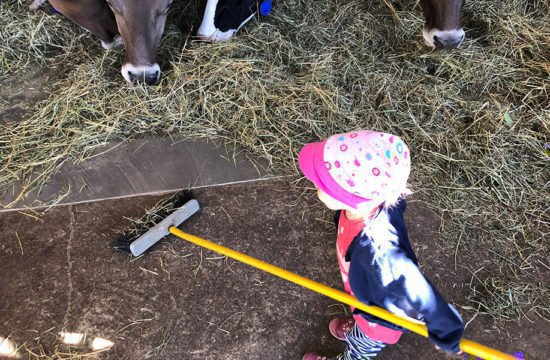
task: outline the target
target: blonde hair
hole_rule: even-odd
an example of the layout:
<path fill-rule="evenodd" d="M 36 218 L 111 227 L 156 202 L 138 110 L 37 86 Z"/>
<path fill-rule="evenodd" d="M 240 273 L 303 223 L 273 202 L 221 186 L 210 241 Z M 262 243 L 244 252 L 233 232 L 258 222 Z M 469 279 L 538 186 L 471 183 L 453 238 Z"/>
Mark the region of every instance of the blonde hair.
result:
<path fill-rule="evenodd" d="M 387 194 L 377 205 L 373 205 L 372 202 L 364 202 L 357 205 L 357 212 L 362 213 L 366 221 L 370 220 L 371 215 L 372 211 L 375 207 L 379 207 L 381 205 L 386 209 L 396 205 L 400 200 L 413 193 L 407 186 L 403 191 L 394 194 Z"/>

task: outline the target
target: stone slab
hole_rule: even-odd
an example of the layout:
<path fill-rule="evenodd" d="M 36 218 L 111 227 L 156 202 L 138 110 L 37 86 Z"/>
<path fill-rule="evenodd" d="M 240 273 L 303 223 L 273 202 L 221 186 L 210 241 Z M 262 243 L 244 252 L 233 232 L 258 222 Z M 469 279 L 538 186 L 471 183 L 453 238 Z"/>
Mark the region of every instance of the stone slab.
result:
<path fill-rule="evenodd" d="M 65 204 L 86 202 L 140 195 L 165 193 L 183 188 L 192 188 L 241 182 L 268 178 L 265 161 L 250 158 L 238 149 L 222 146 L 210 140 L 189 140 L 162 138 L 147 138 L 127 142 L 107 145 L 97 150 L 95 156 L 78 164 L 66 163 L 41 189 L 32 191 L 15 203 L 21 184 L 15 184 L 8 189 L 0 189 L 0 212 Z"/>

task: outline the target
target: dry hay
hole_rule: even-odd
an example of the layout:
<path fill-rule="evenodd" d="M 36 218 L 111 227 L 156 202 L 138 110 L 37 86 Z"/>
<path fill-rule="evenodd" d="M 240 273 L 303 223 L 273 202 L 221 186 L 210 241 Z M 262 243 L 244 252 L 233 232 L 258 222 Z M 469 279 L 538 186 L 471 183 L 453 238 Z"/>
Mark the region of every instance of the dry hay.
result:
<path fill-rule="evenodd" d="M 412 188 L 425 203 L 443 214 L 442 238 L 466 258 L 462 265 L 472 273 L 468 301 L 461 310 L 473 309 L 499 320 L 530 318 L 550 319 L 548 217 L 549 152 L 547 148 L 550 122 L 550 5 L 545 0 L 470 1 L 463 8 L 467 41 L 456 51 L 432 51 L 423 47 L 420 32 L 423 22 L 419 3 L 401 3 L 397 11 L 401 25 L 384 3 L 359 0 L 293 1 L 277 2 L 271 16 L 247 27 L 238 39 L 224 44 L 201 44 L 188 37 L 191 25 L 185 22 L 198 16 L 193 5 L 173 12 L 160 52 L 165 70 L 161 83 L 155 87 L 127 86 L 118 73 L 123 50 L 103 53 L 95 39 L 84 36 L 74 26 L 41 13 L 29 17 L 24 4 L 0 2 L 0 58 L 6 69 L 0 76 L 11 77 L 15 67 L 47 65 L 60 76 L 49 99 L 36 105 L 32 117 L 0 128 L 1 188 L 9 190 L 15 181 L 24 181 L 23 193 L 42 184 L 65 161 L 78 162 L 88 158 L 99 145 L 149 134 L 219 138 L 268 159 L 274 172 L 296 173 L 295 160 L 301 144 L 362 127 L 400 134 L 413 150 Z"/>
<path fill-rule="evenodd" d="M 35 14 L 26 11 L 29 1 L 17 1 L 18 6 L 14 6 L 14 2 L 0 1 L 0 13 L 2 17 L 0 21 L 0 79 L 3 79 L 27 66 L 43 65 L 48 62 L 54 62 L 58 65 L 67 60 L 64 55 L 69 57 L 82 50 L 85 34 L 74 25 L 69 24 L 60 17 L 49 16 L 42 12 Z"/>

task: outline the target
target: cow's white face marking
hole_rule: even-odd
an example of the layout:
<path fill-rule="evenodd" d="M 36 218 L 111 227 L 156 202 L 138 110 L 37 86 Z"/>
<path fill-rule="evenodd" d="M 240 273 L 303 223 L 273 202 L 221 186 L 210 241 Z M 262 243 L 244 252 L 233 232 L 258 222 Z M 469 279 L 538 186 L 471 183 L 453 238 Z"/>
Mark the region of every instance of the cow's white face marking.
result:
<path fill-rule="evenodd" d="M 243 26 L 253 18 L 254 18 L 254 13 L 245 19 L 237 29 L 233 29 L 226 31 L 221 31 L 217 29 L 214 21 L 217 5 L 219 0 L 208 0 L 202 22 L 200 26 L 197 31 L 197 36 L 200 40 L 205 41 L 218 42 L 222 42 L 230 40 L 240 29 Z"/>

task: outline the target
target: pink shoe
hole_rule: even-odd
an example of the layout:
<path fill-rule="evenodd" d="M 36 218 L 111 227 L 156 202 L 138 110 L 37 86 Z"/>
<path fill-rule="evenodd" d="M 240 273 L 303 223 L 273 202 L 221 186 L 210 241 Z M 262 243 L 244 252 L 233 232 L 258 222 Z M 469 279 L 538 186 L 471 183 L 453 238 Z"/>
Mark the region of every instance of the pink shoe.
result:
<path fill-rule="evenodd" d="M 355 322 L 353 318 L 348 318 L 344 316 L 340 316 L 335 318 L 330 321 L 329 326 L 329 330 L 332 335 L 337 339 L 342 340 L 340 341 L 345 341 L 345 334 L 349 333 L 353 328 Z"/>
<path fill-rule="evenodd" d="M 317 354 L 318 353 L 310 352 L 312 353 L 307 353 L 303 356 L 302 360 L 332 360 L 336 358 L 331 358 Z"/>

